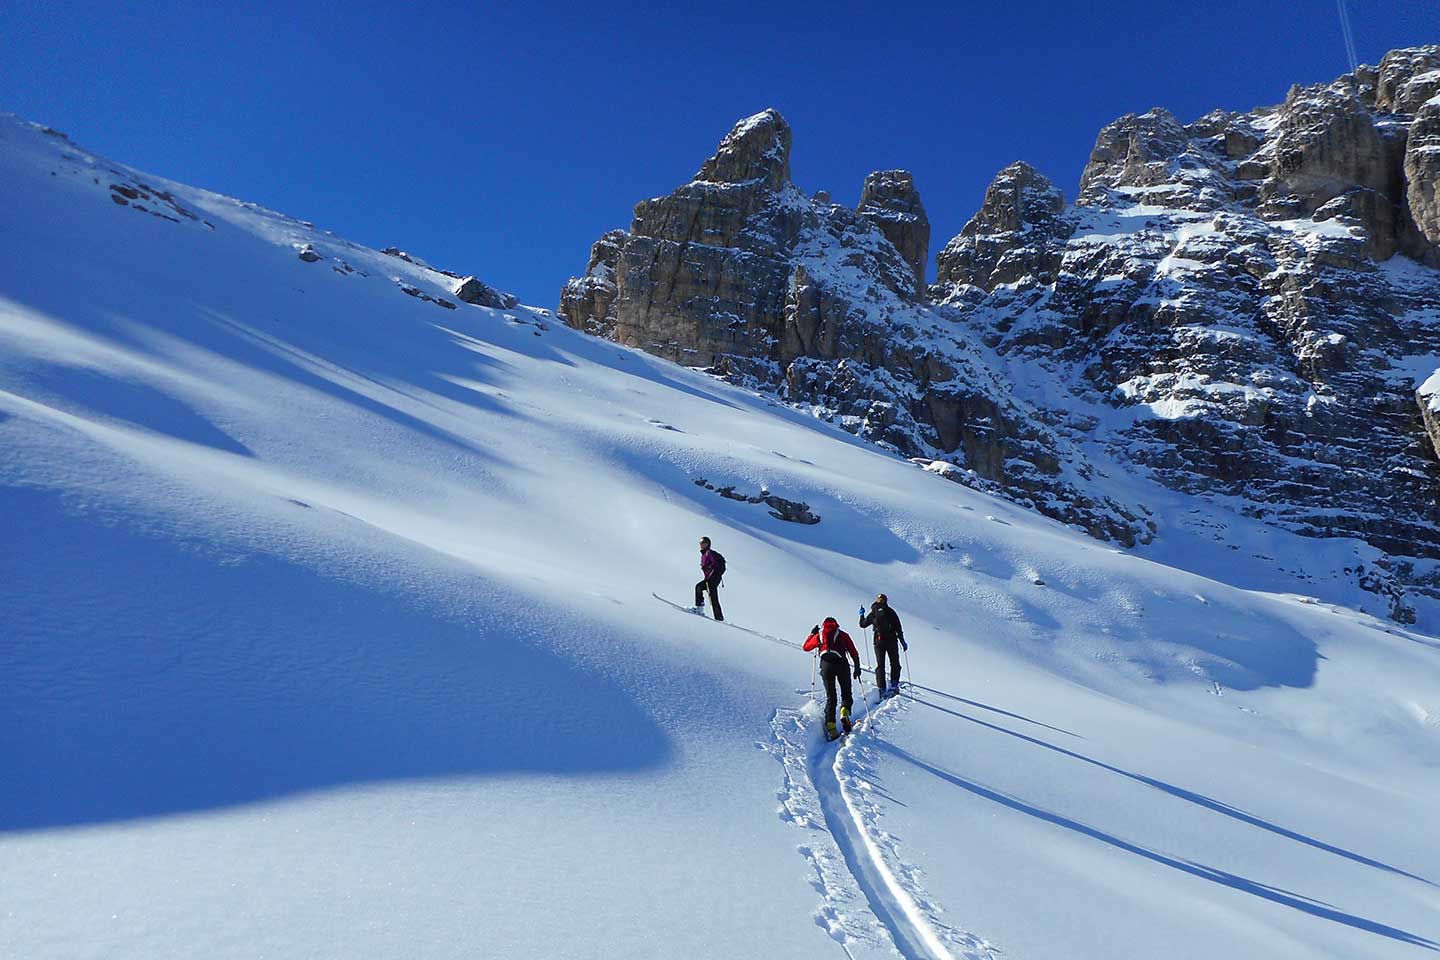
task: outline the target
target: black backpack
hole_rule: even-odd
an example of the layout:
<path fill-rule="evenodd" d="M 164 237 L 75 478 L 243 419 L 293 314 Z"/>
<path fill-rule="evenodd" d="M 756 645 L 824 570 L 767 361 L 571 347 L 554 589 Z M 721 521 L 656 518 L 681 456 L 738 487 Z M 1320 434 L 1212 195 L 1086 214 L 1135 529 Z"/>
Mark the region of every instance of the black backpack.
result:
<path fill-rule="evenodd" d="M 714 559 L 715 565 L 715 576 L 719 577 L 724 575 L 727 567 L 724 556 L 712 548 L 709 552 Z"/>

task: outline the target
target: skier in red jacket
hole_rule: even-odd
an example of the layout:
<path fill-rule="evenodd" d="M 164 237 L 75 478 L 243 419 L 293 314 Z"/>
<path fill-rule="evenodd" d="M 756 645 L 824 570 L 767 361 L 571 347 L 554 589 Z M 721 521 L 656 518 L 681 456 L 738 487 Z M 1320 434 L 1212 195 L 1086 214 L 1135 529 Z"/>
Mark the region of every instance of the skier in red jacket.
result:
<path fill-rule="evenodd" d="M 862 674 L 860 655 L 849 635 L 840 629 L 838 622 L 833 617 L 824 619 L 823 625 L 813 627 L 803 646 L 804 651 L 819 650 L 819 664 L 826 691 L 825 731 L 827 740 L 833 740 L 841 736 L 836 724 L 836 685 L 838 680 L 841 697 L 840 720 L 846 733 L 852 729 L 851 710 L 853 704 L 851 682 L 852 673 L 847 670 L 846 655 L 850 656 L 854 661 L 853 677 L 858 680 Z"/>

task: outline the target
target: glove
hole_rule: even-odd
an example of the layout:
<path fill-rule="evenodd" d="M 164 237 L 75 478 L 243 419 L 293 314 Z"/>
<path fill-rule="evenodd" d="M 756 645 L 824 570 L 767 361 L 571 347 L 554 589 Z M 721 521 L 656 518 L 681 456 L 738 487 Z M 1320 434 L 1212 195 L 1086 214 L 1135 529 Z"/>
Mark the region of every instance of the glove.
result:
<path fill-rule="evenodd" d="M 862 670 L 861 666 L 857 665 L 854 669 L 853 674 L 854 679 L 859 680 L 862 675 Z"/>
<path fill-rule="evenodd" d="M 810 632 L 812 635 L 820 633 L 820 628 L 818 624 L 813 626 Z"/>
<path fill-rule="evenodd" d="M 858 615 L 860 618 L 864 618 L 866 612 L 863 604 L 859 609 Z"/>
<path fill-rule="evenodd" d="M 908 645 L 902 636 L 899 640 L 902 650 L 909 652 L 908 651 Z"/>

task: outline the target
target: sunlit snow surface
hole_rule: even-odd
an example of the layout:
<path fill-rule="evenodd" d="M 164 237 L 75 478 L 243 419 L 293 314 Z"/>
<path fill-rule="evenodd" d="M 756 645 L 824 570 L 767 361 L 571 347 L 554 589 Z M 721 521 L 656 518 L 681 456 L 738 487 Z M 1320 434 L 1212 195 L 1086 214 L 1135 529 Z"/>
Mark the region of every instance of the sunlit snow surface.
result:
<path fill-rule="evenodd" d="M 1224 555 L 1174 549 L 1135 556 L 959 486 L 767 399 L 561 327 L 545 311 L 446 307 L 451 279 L 259 208 L 135 173 L 14 120 L 0 121 L 0 584 L 0 954 L 24 958 L 475 957 L 1414 957 L 1440 947 L 1440 640 L 1297 595 L 1254 593 L 1155 560 L 1225 576 Z M 880 589 L 904 616 L 916 684 L 837 747 L 820 745 L 807 656 L 793 647 L 821 617 L 835 615 L 865 644 L 853 616 Z M 726 628 L 655 600 L 688 602 L 702 533 L 727 555 Z M 791 525 L 697 482 L 805 501 L 822 522 Z M 1273 533 L 1257 549 L 1293 569 L 1335 547 Z M 1234 583 L 1264 579 L 1237 561 Z"/>

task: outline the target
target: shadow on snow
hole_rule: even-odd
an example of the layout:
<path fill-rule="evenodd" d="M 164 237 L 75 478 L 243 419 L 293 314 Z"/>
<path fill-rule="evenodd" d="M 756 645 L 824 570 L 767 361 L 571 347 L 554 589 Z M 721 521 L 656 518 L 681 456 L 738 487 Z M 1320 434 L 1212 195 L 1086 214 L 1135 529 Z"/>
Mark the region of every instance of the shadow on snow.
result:
<path fill-rule="evenodd" d="M 1313 899 L 1210 866 L 1160 853 L 1060 814 L 1025 802 L 961 777 L 918 758 L 903 749 L 883 740 L 876 740 L 874 746 L 934 776 L 970 793 L 1041 821 L 1058 826 L 1167 867 L 1323 919 L 1394 940 L 1432 950 L 1440 949 L 1440 943 L 1404 930 L 1337 909 Z M 1349 854 L 1353 858 L 1386 869 L 1394 869 Z M 1324 848 L 1347 856 L 1344 852 L 1316 843 Z"/>
<path fill-rule="evenodd" d="M 665 733 L 605 676 L 584 671 L 544 648 L 547 638 L 560 630 L 501 597 L 476 598 L 473 610 L 445 610 L 400 590 L 328 577 L 292 561 L 210 545 L 153 539 L 130 531 L 128 518 L 110 522 L 67 512 L 53 493 L 0 488 L 0 512 L 15 519 L 0 566 L 7 592 L 0 599 L 0 717 L 0 831 L 30 830 L 208 810 L 341 785 L 414 778 L 530 773 L 578 776 L 658 768 L 673 754 Z"/>
<path fill-rule="evenodd" d="M 1363 865 L 1418 881 L 1433 886 L 1433 881 L 1371 858 L 1296 832 L 1199 793 L 1148 776 L 1123 769 L 1058 745 L 948 708 L 912 695 L 908 698 L 916 703 L 1080 762 L 1090 765 L 1160 791 L 1169 795 L 1266 831 Z M 1005 711 L 977 703 L 981 708 L 1012 716 Z"/>

